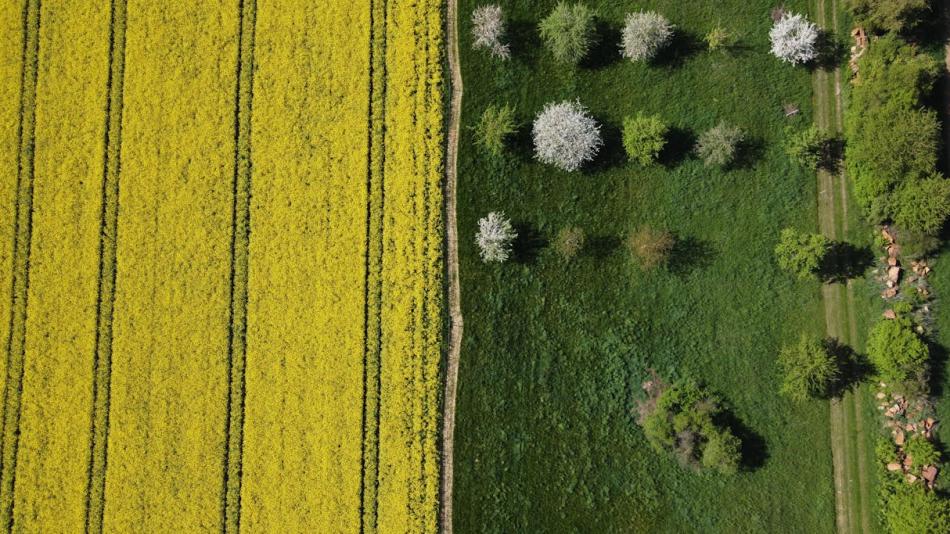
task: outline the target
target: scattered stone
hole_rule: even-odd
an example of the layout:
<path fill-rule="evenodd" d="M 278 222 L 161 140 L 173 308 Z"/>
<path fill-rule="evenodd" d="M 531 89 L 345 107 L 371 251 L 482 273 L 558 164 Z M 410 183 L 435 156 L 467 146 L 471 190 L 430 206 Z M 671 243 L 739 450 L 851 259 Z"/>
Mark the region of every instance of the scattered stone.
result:
<path fill-rule="evenodd" d="M 896 433 L 895 438 L 894 440 L 896 445 L 901 446 L 903 446 L 905 442 L 905 435 L 903 431 L 897 430 Z"/>
<path fill-rule="evenodd" d="M 894 266 L 888 269 L 887 274 L 887 279 L 896 283 L 899 281 L 900 274 L 901 268 Z"/>
<path fill-rule="evenodd" d="M 898 259 L 895 257 L 890 257 L 887 259 L 887 263 L 889 267 L 894 267 L 898 265 Z"/>
<path fill-rule="evenodd" d="M 924 467 L 921 474 L 923 479 L 930 483 L 934 482 L 938 473 L 938 467 L 931 465 L 929 465 Z"/>
<path fill-rule="evenodd" d="M 902 468 L 901 464 L 897 462 L 891 462 L 886 465 L 888 471 L 895 472 L 901 470 Z"/>
<path fill-rule="evenodd" d="M 908 473 L 906 476 L 907 481 L 912 484 L 917 481 L 917 477 L 915 475 L 911 474 Z"/>
<path fill-rule="evenodd" d="M 896 297 L 897 293 L 897 292 L 896 288 L 889 288 L 882 292 L 882 298 L 886 299 L 890 299 Z"/>
<path fill-rule="evenodd" d="M 878 399 L 884 399 L 886 396 L 887 395 L 883 392 L 879 392 L 874 396 Z"/>
<path fill-rule="evenodd" d="M 904 457 L 902 464 L 905 469 L 910 468 L 913 464 L 912 456 L 908 455 Z"/>
<path fill-rule="evenodd" d="M 883 313 L 883 317 L 886 319 L 890 319 L 891 320 L 896 319 L 896 314 L 894 310 L 890 309 L 888 309 Z M 877 398 L 883 398 L 883 393 L 882 396 Z"/>
<path fill-rule="evenodd" d="M 885 240 L 888 244 L 893 244 L 896 239 L 888 226 L 883 226 L 881 231 L 883 236 Z"/>

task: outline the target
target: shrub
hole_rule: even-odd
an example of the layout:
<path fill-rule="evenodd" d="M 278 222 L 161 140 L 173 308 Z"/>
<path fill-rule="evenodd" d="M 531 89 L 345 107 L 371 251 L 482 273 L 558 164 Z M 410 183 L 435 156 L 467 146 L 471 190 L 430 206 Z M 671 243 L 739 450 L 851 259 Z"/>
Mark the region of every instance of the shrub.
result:
<path fill-rule="evenodd" d="M 736 45 L 736 35 L 724 27 L 720 24 L 711 29 L 704 37 L 704 41 L 705 41 L 709 50 L 712 51 L 723 49 L 727 49 Z"/>
<path fill-rule="evenodd" d="M 504 149 L 506 137 L 516 132 L 515 111 L 513 107 L 507 104 L 503 106 L 490 105 L 483 113 L 475 128 L 476 139 L 479 145 L 492 157 L 500 157 Z"/>
<path fill-rule="evenodd" d="M 741 129 L 722 122 L 716 126 L 700 135 L 696 147 L 696 152 L 707 166 L 727 166 L 733 162 L 737 154 L 739 144 L 743 141 L 744 135 Z"/>
<path fill-rule="evenodd" d="M 591 161 L 598 153 L 603 143 L 600 132 L 600 127 L 579 102 L 564 101 L 559 103 L 549 103 L 537 117 L 533 126 L 533 135 L 536 158 L 543 163 L 550 164 L 567 171 L 576 171 L 585 163 Z"/>
<path fill-rule="evenodd" d="M 659 51 L 669 43 L 675 27 L 664 17 L 654 12 L 629 13 L 626 17 L 622 34 L 621 51 L 622 56 L 634 62 L 652 60 Z"/>
<path fill-rule="evenodd" d="M 940 459 L 940 453 L 931 441 L 919 434 L 913 434 L 907 441 L 904 446 L 904 452 L 911 461 L 911 469 L 915 472 L 920 472 L 924 466 L 937 464 Z"/>
<path fill-rule="evenodd" d="M 770 32 L 771 48 L 771 53 L 781 60 L 795 65 L 807 63 L 817 58 L 818 50 L 819 30 L 817 26 L 809 21 L 802 15 L 791 13 L 784 13 L 780 19 L 776 22 Z"/>
<path fill-rule="evenodd" d="M 557 61 L 576 65 L 586 56 L 594 42 L 594 12 L 584 4 L 577 4 L 569 5 L 560 1 L 550 15 L 541 21 L 539 28 L 540 35 Z"/>
<path fill-rule="evenodd" d="M 831 249 L 832 243 L 829 239 L 820 234 L 800 232 L 791 228 L 787 228 L 781 231 L 779 242 L 775 249 L 777 262 L 781 269 L 794 274 L 803 279 L 814 277 L 819 274 L 824 260 Z"/>
<path fill-rule="evenodd" d="M 510 256 L 513 242 L 517 235 L 508 218 L 501 212 L 491 212 L 486 216 L 478 221 L 479 229 L 475 239 L 479 249 L 481 258 L 485 262 L 496 262 L 501 263 L 507 261 Z"/>
<path fill-rule="evenodd" d="M 923 20 L 931 11 L 931 0 L 852 0 L 850 3 L 852 12 L 859 23 L 864 25 L 873 30 L 880 30 L 892 32 L 899 32 L 912 29 Z"/>
<path fill-rule="evenodd" d="M 558 254 L 566 261 L 575 257 L 584 247 L 586 240 L 586 235 L 583 229 L 576 227 L 566 227 L 561 230 L 555 239 L 554 247 Z"/>
<path fill-rule="evenodd" d="M 648 165 L 654 162 L 666 144 L 666 138 L 669 128 L 658 116 L 649 116 L 639 113 L 635 116 L 625 118 L 623 122 L 623 145 L 630 159 L 642 165 Z"/>
<path fill-rule="evenodd" d="M 926 489 L 921 484 L 911 484 L 901 483 L 893 485 L 892 490 L 886 498 L 883 512 L 885 524 L 891 534 L 945 534 L 950 531 L 950 501 L 941 497 Z"/>
<path fill-rule="evenodd" d="M 628 236 L 626 244 L 632 254 L 643 268 L 649 270 L 668 263 L 675 244 L 675 239 L 671 233 L 663 230 L 656 230 L 648 226 L 644 226 L 633 232 Z"/>
<path fill-rule="evenodd" d="M 868 358 L 883 379 L 890 382 L 902 382 L 923 376 L 929 356 L 929 349 L 913 330 L 911 322 L 903 317 L 893 320 L 881 320 L 870 330 L 867 342 Z"/>
<path fill-rule="evenodd" d="M 786 151 L 788 155 L 804 166 L 813 170 L 829 166 L 834 156 L 831 152 L 833 147 L 834 138 L 828 134 L 820 131 L 816 125 L 811 126 L 798 132 L 787 131 L 786 142 Z"/>
<path fill-rule="evenodd" d="M 950 213 L 950 180 L 936 174 L 934 177 L 908 183 L 898 190 L 894 197 L 893 208 L 893 220 L 898 226 L 916 233 L 927 235 L 937 235 Z"/>
<path fill-rule="evenodd" d="M 497 5 L 485 5 L 474 9 L 472 16 L 472 33 L 475 48 L 488 50 L 492 56 L 502 59 L 508 59 L 510 55 L 510 48 L 508 44 L 503 42 L 505 35 L 505 24 L 501 7 Z"/>
<path fill-rule="evenodd" d="M 816 338 L 803 334 L 797 344 L 784 346 L 779 353 L 778 363 L 782 371 L 782 377 L 781 393 L 798 402 L 804 401 L 810 398 L 820 398 L 829 394 L 840 376 L 840 367 L 836 358 L 829 349 L 827 344 Z"/>
<path fill-rule="evenodd" d="M 724 474 L 731 474 L 737 471 L 741 459 L 740 442 L 730 429 L 718 423 L 724 414 L 719 399 L 693 380 L 682 380 L 661 391 L 641 422 L 648 441 L 656 451 L 674 454 L 683 465 L 697 469 L 703 468 L 716 470 Z"/>

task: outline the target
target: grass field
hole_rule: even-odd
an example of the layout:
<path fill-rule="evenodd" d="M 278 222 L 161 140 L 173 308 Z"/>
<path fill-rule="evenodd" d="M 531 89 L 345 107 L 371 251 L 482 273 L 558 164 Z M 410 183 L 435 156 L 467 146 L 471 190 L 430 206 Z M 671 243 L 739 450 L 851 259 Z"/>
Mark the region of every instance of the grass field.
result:
<path fill-rule="evenodd" d="M 0 196 L 0 269 L 4 388 L 0 528 L 19 531 L 436 532 L 437 526 L 439 457 L 437 451 L 442 339 L 443 14 L 436 0 L 378 0 L 262 3 L 246 0 L 181 3 L 10 0 L 0 3 Z"/>
<path fill-rule="evenodd" d="M 462 67 L 466 83 L 459 174 L 459 224 L 463 314 L 467 317 L 460 370 L 456 441 L 455 526 L 460 532 L 547 531 L 764 532 L 787 526 L 801 532 L 831 532 L 834 528 L 834 500 L 827 402 L 794 405 L 779 397 L 776 357 L 779 346 L 804 332 L 825 333 L 818 284 L 795 282 L 775 267 L 772 252 L 781 227 L 816 230 L 816 179 L 786 158 L 782 145 L 786 123 L 800 127 L 813 121 L 810 72 L 778 63 L 768 52 L 771 2 L 678 2 L 670 0 L 637 3 L 635 9 L 655 9 L 680 28 L 672 48 L 652 67 L 621 61 L 614 45 L 624 13 L 635 8 L 594 1 L 607 42 L 575 72 L 558 67 L 543 51 L 534 28 L 555 2 L 501 1 L 511 23 L 513 60 L 501 64 L 471 50 L 468 17 L 477 2 L 460 3 Z M 727 399 L 743 430 L 747 465 L 736 477 L 723 479 L 691 473 L 649 449 L 631 411 L 649 367 L 669 378 L 687 376 L 701 379 Z M 529 122 L 547 101 L 578 98 L 604 126 L 605 150 L 587 171 L 570 175 L 530 161 Z M 622 117 L 640 111 L 659 114 L 674 126 L 672 140 L 660 166 L 643 169 L 626 162 L 618 138 Z M 514 104 L 524 124 L 507 162 L 490 164 L 474 144 L 471 128 L 488 104 Z M 753 143 L 738 167 L 727 172 L 707 168 L 688 152 L 697 135 L 722 119 L 746 129 Z M 628 259 L 620 242 L 628 231 L 645 224 L 672 230 L 681 240 L 669 271 L 643 272 Z M 481 264 L 473 242 L 477 219 L 492 210 L 505 210 L 519 229 L 514 262 L 500 267 Z M 546 243 L 568 224 L 584 227 L 593 243 L 578 260 L 564 265 Z M 730 55 L 702 51 L 701 37 L 719 21 L 740 35 L 741 47 Z M 786 102 L 801 105 L 801 117 L 786 120 L 781 108 Z M 807 2 L 790 2 L 786 7 L 807 12 Z"/>

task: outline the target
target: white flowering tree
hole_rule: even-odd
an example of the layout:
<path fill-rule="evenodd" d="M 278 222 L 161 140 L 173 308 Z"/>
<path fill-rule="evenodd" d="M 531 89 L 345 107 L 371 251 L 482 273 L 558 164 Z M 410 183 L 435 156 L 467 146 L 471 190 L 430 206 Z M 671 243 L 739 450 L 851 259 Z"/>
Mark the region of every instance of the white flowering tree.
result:
<path fill-rule="evenodd" d="M 576 171 L 585 163 L 594 159 L 603 144 L 599 125 L 579 102 L 564 101 L 557 103 L 549 103 L 539 114 L 533 123 L 533 136 L 536 158 L 543 163 L 553 165 L 565 171 Z"/>
<path fill-rule="evenodd" d="M 485 5 L 474 9 L 472 16 L 472 33 L 475 48 L 487 50 L 492 56 L 502 59 L 508 59 L 510 55 L 510 45 L 504 42 L 506 32 L 502 9 L 497 5 Z"/>
<path fill-rule="evenodd" d="M 634 62 L 652 60 L 659 51 L 669 43 L 674 31 L 674 26 L 663 16 L 652 11 L 627 14 L 622 34 L 621 52 L 624 57 Z"/>
<path fill-rule="evenodd" d="M 479 248 L 481 259 L 487 263 L 493 262 L 502 263 L 509 259 L 512 248 L 512 243 L 517 236 L 516 232 L 513 228 L 509 219 L 501 212 L 491 212 L 478 221 L 479 230 L 476 236 L 476 243 Z"/>
<path fill-rule="evenodd" d="M 807 63 L 817 58 L 818 54 L 819 28 L 802 15 L 791 13 L 784 13 L 780 19 L 776 22 L 770 32 L 771 46 L 771 53 L 781 60 L 795 65 Z"/>

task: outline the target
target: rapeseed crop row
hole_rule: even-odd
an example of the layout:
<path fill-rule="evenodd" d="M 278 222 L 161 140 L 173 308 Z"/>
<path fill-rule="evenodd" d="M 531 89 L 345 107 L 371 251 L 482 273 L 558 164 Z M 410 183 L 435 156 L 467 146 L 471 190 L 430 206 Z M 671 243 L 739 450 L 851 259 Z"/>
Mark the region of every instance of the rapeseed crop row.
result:
<path fill-rule="evenodd" d="M 36 99 L 36 128 L 34 208 L 30 269 L 30 294 L 28 302 L 20 432 L 15 481 L 14 527 L 29 530 L 36 524 L 49 532 L 81 531 L 85 526 L 88 459 L 90 443 L 90 407 L 92 403 L 93 357 L 95 352 L 98 254 L 103 171 L 103 139 L 105 122 L 102 113 L 89 112 L 100 109 L 106 98 L 110 18 L 107 3 L 91 0 L 69 0 L 42 3 L 40 36 L 41 44 Z"/>
<path fill-rule="evenodd" d="M 130 0 L 127 6 L 120 184 L 110 388 L 104 530 L 108 532 L 190 532 L 220 530 L 223 498 L 222 473 L 225 446 L 232 192 L 238 8 L 234 1 L 162 2 Z"/>
<path fill-rule="evenodd" d="M 378 524 L 382 532 L 433 532 L 437 530 L 439 460 L 437 450 L 442 323 L 442 136 L 442 15 L 440 2 L 428 0 L 390 0 L 387 51 L 386 140 L 382 316 L 382 350 Z"/>
<path fill-rule="evenodd" d="M 354 532 L 359 530 L 366 223 L 367 130 L 369 73 L 369 3 L 319 0 L 312 2 L 259 2 L 254 55 L 255 65 L 252 128 L 251 224 L 241 521 L 241 529 L 250 532 Z"/>

